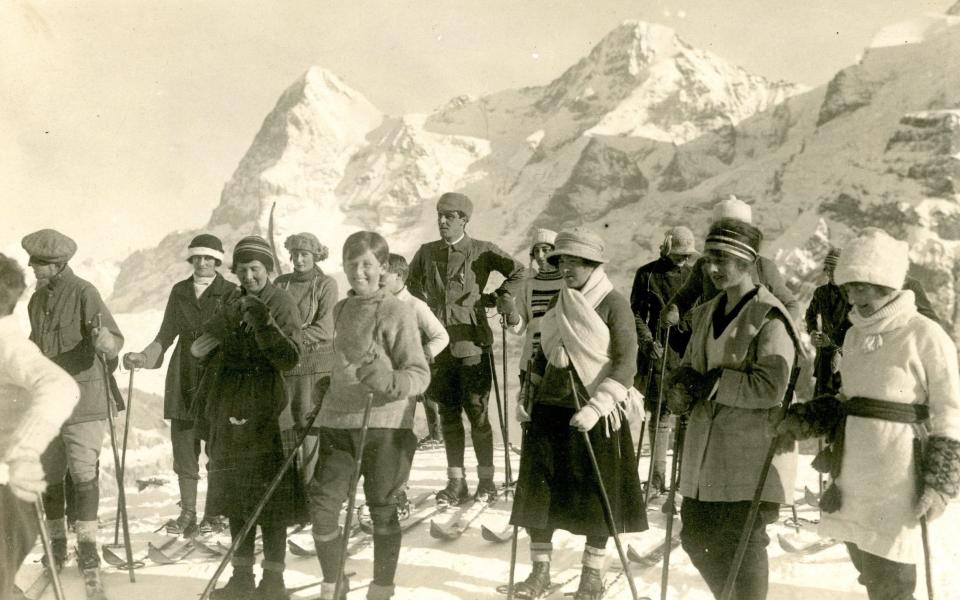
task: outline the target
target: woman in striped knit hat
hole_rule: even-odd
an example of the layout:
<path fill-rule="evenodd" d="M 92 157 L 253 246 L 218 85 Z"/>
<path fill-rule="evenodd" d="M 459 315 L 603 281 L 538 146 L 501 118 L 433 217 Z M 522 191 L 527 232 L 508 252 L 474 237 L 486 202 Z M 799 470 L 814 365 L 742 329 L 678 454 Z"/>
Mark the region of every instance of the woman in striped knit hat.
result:
<path fill-rule="evenodd" d="M 555 248 L 556 232 L 539 227 L 535 233 L 530 250 L 531 262 L 536 264 L 537 271 L 525 280 L 518 296 L 520 300 L 517 305 L 520 322 L 509 330 L 525 336 L 520 362 L 520 375 L 521 383 L 524 381 L 529 362 L 540 348 L 540 319 L 545 313 L 551 301 L 563 287 L 563 279 L 559 270 L 547 261 L 547 257 Z"/>

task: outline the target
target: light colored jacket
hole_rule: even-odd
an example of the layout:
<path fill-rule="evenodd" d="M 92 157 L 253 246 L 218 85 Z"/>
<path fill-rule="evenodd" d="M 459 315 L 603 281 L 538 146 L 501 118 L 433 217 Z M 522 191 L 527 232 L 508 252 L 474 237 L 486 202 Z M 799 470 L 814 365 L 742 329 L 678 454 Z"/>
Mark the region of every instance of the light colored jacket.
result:
<path fill-rule="evenodd" d="M 405 303 L 413 307 L 424 350 L 430 363 L 449 344 L 449 336 L 443 325 L 430 309 L 425 302 L 414 296 L 405 287 L 394 295 Z"/>
<path fill-rule="evenodd" d="M 694 310 L 692 335 L 682 363 L 702 373 L 717 367 L 723 368 L 715 394 L 710 398 L 698 398 L 689 416 L 684 446 L 680 490 L 683 496 L 716 503 L 752 500 L 774 432 L 774 417 L 781 405 L 799 349 L 797 330 L 783 304 L 764 287 L 760 285 L 757 294 L 747 302 L 727 328 L 730 332 L 720 364 L 708 364 L 707 355 L 708 336 L 712 336 L 712 316 L 722 294 Z M 792 505 L 797 457 L 795 451 L 776 455 L 764 486 L 761 500 Z"/>

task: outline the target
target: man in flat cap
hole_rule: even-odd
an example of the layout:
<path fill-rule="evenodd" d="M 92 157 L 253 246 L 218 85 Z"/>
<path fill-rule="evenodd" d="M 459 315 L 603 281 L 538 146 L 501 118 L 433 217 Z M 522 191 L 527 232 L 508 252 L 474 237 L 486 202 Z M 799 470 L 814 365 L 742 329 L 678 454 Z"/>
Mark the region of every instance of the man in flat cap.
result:
<path fill-rule="evenodd" d="M 67 547 L 64 517 L 64 478 L 68 470 L 72 478 L 78 519 L 76 525 L 80 566 L 84 571 L 99 576 L 99 559 L 96 542 L 99 495 L 97 463 L 101 447 L 108 430 L 108 410 L 115 411 L 121 396 L 111 373 L 116 367 L 118 355 L 123 343 L 123 336 L 96 288 L 90 283 L 74 274 L 68 263 L 78 247 L 72 239 L 55 230 L 45 229 L 26 235 L 21 242 L 37 280 L 36 289 L 28 303 L 31 331 L 30 338 L 46 356 L 72 376 L 80 388 L 80 400 L 63 426 L 60 434 L 47 448 L 41 458 L 49 485 L 43 496 L 56 562 L 65 560 Z"/>
<path fill-rule="evenodd" d="M 128 368 L 141 368 L 156 369 L 162 366 L 165 352 L 177 340 L 166 374 L 164 401 L 164 417 L 171 422 L 171 440 L 173 452 L 173 467 L 179 482 L 181 512 L 177 519 L 168 521 L 166 528 L 167 534 L 191 537 L 198 529 L 196 513 L 199 470 L 200 438 L 197 434 L 195 425 L 197 405 L 194 400 L 202 372 L 200 361 L 189 352 L 190 345 L 200 336 L 200 326 L 219 311 L 225 300 L 238 286 L 228 281 L 216 270 L 222 265 L 224 254 L 221 240 L 212 234 L 199 234 L 188 245 L 186 259 L 193 269 L 191 276 L 175 284 L 170 293 L 160 328 L 154 340 L 140 352 L 126 353 L 123 364 Z M 201 523 L 203 530 L 219 530 L 225 526 L 219 519 L 214 518 Z"/>
<path fill-rule="evenodd" d="M 493 481 L 493 434 L 487 412 L 491 380 L 491 359 L 492 333 L 485 314 L 485 306 L 495 306 L 511 326 L 519 321 L 514 299 L 526 275 L 525 267 L 491 242 L 471 239 L 464 231 L 474 208 L 466 194 L 444 193 L 438 201 L 437 212 L 440 240 L 422 245 L 411 262 L 407 283 L 410 292 L 425 301 L 446 328 L 450 339 L 449 345 L 434 359 L 431 383 L 428 394 L 438 403 L 448 466 L 448 485 L 437 493 L 438 503 L 460 505 L 469 495 L 464 473 L 465 433 L 461 415 L 465 412 L 470 423 L 474 450 L 477 457 L 479 482 L 474 497 L 480 500 L 491 500 L 497 496 L 497 488 Z M 497 272 L 507 278 L 494 294 L 483 294 L 491 272 Z"/>

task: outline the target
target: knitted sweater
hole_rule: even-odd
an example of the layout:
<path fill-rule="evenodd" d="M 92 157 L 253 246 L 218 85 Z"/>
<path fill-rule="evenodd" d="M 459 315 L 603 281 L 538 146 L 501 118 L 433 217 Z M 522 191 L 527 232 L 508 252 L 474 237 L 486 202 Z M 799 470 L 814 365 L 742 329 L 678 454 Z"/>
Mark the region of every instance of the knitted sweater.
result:
<path fill-rule="evenodd" d="M 430 309 L 425 302 L 414 296 L 405 287 L 394 295 L 402 301 L 414 308 L 423 348 L 429 363 L 449 344 L 449 336 L 443 325 Z"/>
<path fill-rule="evenodd" d="M 302 318 L 303 351 L 298 365 L 286 373 L 293 375 L 300 375 L 320 373 L 329 373 L 332 365 L 333 308 L 338 299 L 338 290 L 336 282 L 332 277 L 325 275 L 318 266 L 306 274 L 297 272 L 278 276 L 273 284 L 287 291 L 296 303 Z"/>
<path fill-rule="evenodd" d="M 6 462 L 16 455 L 30 456 L 36 461 L 52 440 L 59 434 L 60 428 L 78 402 L 80 393 L 77 384 L 70 375 L 44 356 L 19 328 L 14 317 L 9 315 L 0 318 L 0 486 L 7 482 Z"/>
<path fill-rule="evenodd" d="M 912 291 L 900 291 L 894 300 L 869 317 L 861 317 L 855 309 L 849 315 L 852 325 L 845 337 L 841 364 L 842 392 L 846 398 L 861 397 L 907 404 L 928 404 L 930 413 L 929 434 L 960 440 L 960 376 L 958 372 L 957 351 L 951 339 L 935 322 L 917 312 Z M 922 556 L 918 523 L 912 514 L 917 491 L 912 445 L 915 437 L 925 437 L 927 432 L 923 426 L 856 417 L 847 417 L 841 472 L 836 482 L 844 500 L 839 512 L 822 514 L 820 534 L 857 544 L 864 551 L 898 562 L 914 563 Z"/>
<path fill-rule="evenodd" d="M 526 370 L 528 363 L 540 349 L 540 318 L 545 314 L 553 299 L 563 287 L 563 280 L 559 270 L 548 272 L 539 272 L 523 281 L 517 306 L 520 322 L 509 330 L 517 334 L 525 334 L 524 344 L 520 361 L 520 370 Z"/>
<path fill-rule="evenodd" d="M 351 293 L 334 307 L 335 334 L 334 339 L 334 362 L 330 386 L 323 400 L 319 420 L 320 426 L 337 429 L 356 429 L 362 426 L 363 414 L 369 393 L 374 395 L 369 424 L 370 428 L 412 429 L 417 395 L 425 391 L 430 379 L 429 368 L 422 348 L 414 309 L 382 288 L 371 296 L 361 296 Z M 356 372 L 358 368 L 371 360 L 392 372 L 392 381 L 386 393 L 372 390 L 357 379 Z"/>

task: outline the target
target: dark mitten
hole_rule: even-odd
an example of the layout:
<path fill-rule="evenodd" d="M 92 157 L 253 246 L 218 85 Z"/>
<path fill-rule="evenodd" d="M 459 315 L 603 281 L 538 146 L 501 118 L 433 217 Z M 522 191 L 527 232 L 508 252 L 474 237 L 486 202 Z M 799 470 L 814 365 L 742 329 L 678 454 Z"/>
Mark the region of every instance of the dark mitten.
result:
<path fill-rule="evenodd" d="M 680 415 L 684 415 L 688 413 L 692 406 L 693 400 L 688 393 L 685 387 L 680 384 L 676 384 L 670 386 L 666 391 L 667 406 L 671 414 Z"/>
<path fill-rule="evenodd" d="M 270 321 L 270 314 L 269 309 L 263 301 L 253 296 L 246 295 L 241 298 L 240 303 L 240 308 L 243 321 L 248 325 L 255 330 L 266 326 Z"/>
<path fill-rule="evenodd" d="M 925 449 L 923 463 L 923 482 L 925 487 L 934 489 L 950 499 L 956 497 L 960 488 L 960 441 L 945 437 L 935 436 L 928 439 Z"/>
<path fill-rule="evenodd" d="M 676 385 L 680 385 L 684 387 L 687 393 L 694 402 L 708 397 L 718 379 L 722 373 L 722 369 L 718 368 L 712 369 L 706 373 L 701 373 L 695 369 L 689 366 L 681 366 L 671 372 L 667 379 L 667 389 Z"/>
<path fill-rule="evenodd" d="M 821 395 L 806 403 L 794 403 L 789 407 L 784 423 L 789 421 L 795 425 L 795 431 L 799 434 L 795 439 L 800 440 L 820 436 L 832 434 L 843 418 L 843 413 L 841 409 L 841 403 L 838 398 L 832 395 Z"/>

